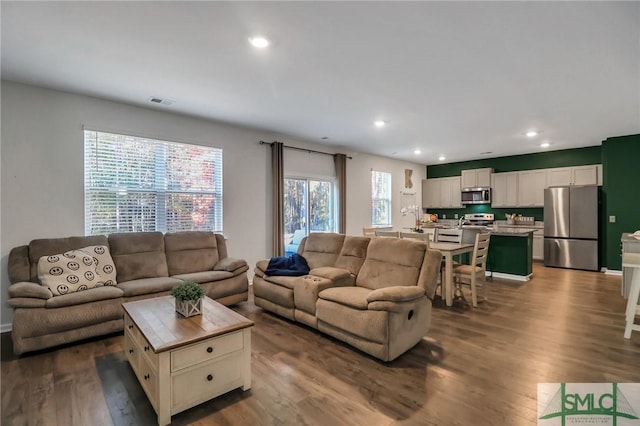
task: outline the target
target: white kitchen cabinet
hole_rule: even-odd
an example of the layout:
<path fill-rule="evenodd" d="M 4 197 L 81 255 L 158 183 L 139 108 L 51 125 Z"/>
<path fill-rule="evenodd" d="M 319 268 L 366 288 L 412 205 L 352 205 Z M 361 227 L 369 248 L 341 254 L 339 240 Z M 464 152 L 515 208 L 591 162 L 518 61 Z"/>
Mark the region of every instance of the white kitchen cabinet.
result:
<path fill-rule="evenodd" d="M 441 187 L 440 183 L 438 179 L 424 179 L 422 186 L 422 196 L 423 208 L 437 208 L 440 204 L 440 197 Z"/>
<path fill-rule="evenodd" d="M 538 170 L 518 171 L 518 207 L 544 207 L 544 191 L 546 184 L 546 169 L 540 169 Z"/>
<path fill-rule="evenodd" d="M 506 173 L 493 173 L 491 176 L 491 182 L 492 198 L 491 207 L 518 207 L 518 172 L 508 172 Z"/>
<path fill-rule="evenodd" d="M 423 207 L 428 209 L 431 208 L 448 208 L 461 207 L 460 177 L 449 177 L 447 178 L 436 178 L 423 180 Z"/>
<path fill-rule="evenodd" d="M 588 165 L 584 166 L 578 166 L 547 169 L 546 184 L 547 187 L 556 186 L 579 185 L 594 185 L 601 184 L 601 177 L 599 180 L 599 173 L 601 176 L 601 167 L 597 167 L 600 165 Z"/>
<path fill-rule="evenodd" d="M 542 230 L 536 230 L 533 235 L 533 252 L 532 256 L 534 260 L 544 260 L 544 241 L 543 237 Z"/>
<path fill-rule="evenodd" d="M 491 176 L 494 169 L 488 168 L 477 169 L 463 170 L 461 173 L 461 188 L 491 187 Z"/>

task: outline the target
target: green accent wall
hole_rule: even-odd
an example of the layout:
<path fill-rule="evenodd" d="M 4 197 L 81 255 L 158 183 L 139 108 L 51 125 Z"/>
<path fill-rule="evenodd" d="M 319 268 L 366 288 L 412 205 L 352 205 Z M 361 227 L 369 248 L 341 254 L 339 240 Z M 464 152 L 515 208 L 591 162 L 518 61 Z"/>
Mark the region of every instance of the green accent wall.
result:
<path fill-rule="evenodd" d="M 538 153 L 504 157 L 499 157 L 452 163 L 432 165 L 426 167 L 427 178 L 434 178 L 460 176 L 462 170 L 482 168 L 493 168 L 495 173 L 548 168 L 576 166 L 602 163 L 602 146 L 593 146 L 582 148 L 552 151 L 547 151 Z"/>
<path fill-rule="evenodd" d="M 603 221 L 606 225 L 604 236 L 606 243 L 606 258 L 604 262 L 608 269 L 621 270 L 621 250 L 620 237 L 623 232 L 633 232 L 640 229 L 640 134 L 634 135 L 608 138 L 602 143 L 603 185 L 603 203 L 606 216 Z M 610 224 L 608 220 L 608 216 L 616 216 L 616 222 Z"/>

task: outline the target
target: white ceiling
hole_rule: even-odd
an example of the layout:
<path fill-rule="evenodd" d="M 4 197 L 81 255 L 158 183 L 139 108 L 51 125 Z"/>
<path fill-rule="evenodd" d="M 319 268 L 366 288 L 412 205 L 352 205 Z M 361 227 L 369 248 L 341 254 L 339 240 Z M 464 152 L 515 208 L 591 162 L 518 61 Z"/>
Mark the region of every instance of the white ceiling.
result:
<path fill-rule="evenodd" d="M 551 150 L 598 145 L 607 137 L 640 133 L 640 2 L 17 2 L 1 1 L 2 78 L 268 130 L 284 136 L 339 146 L 342 150 L 366 152 L 427 164 L 437 163 L 439 154 L 446 155 L 446 162 L 537 152 L 542 141 L 548 140 Z M 247 43 L 249 35 L 264 34 L 273 42 L 267 50 L 256 50 Z M 175 100 L 171 107 L 149 104 L 151 96 Z M 535 140 L 523 136 L 528 128 L 543 131 Z M 372 125 L 377 118 L 389 124 L 380 130 Z"/>

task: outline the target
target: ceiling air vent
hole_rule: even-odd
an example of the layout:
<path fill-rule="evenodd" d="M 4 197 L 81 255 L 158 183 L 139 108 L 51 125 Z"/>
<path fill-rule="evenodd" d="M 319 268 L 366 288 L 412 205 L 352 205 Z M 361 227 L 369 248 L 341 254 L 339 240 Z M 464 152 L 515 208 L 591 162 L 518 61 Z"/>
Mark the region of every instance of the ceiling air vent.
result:
<path fill-rule="evenodd" d="M 152 103 L 168 106 L 173 104 L 175 101 L 167 99 L 164 99 L 156 97 L 152 97 L 148 100 Z"/>

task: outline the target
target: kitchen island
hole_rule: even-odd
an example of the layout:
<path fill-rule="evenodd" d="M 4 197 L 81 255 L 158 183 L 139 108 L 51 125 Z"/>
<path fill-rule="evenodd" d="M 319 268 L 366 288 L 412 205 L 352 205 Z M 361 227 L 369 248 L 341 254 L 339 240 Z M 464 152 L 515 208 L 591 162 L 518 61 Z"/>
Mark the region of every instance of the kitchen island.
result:
<path fill-rule="evenodd" d="M 529 230 L 521 230 L 510 228 L 508 229 L 500 229 L 490 232 L 491 236 L 487 261 L 487 271 L 490 271 L 492 276 L 500 278 L 512 279 L 522 281 L 528 281 L 532 275 L 533 251 L 533 231 Z"/>

